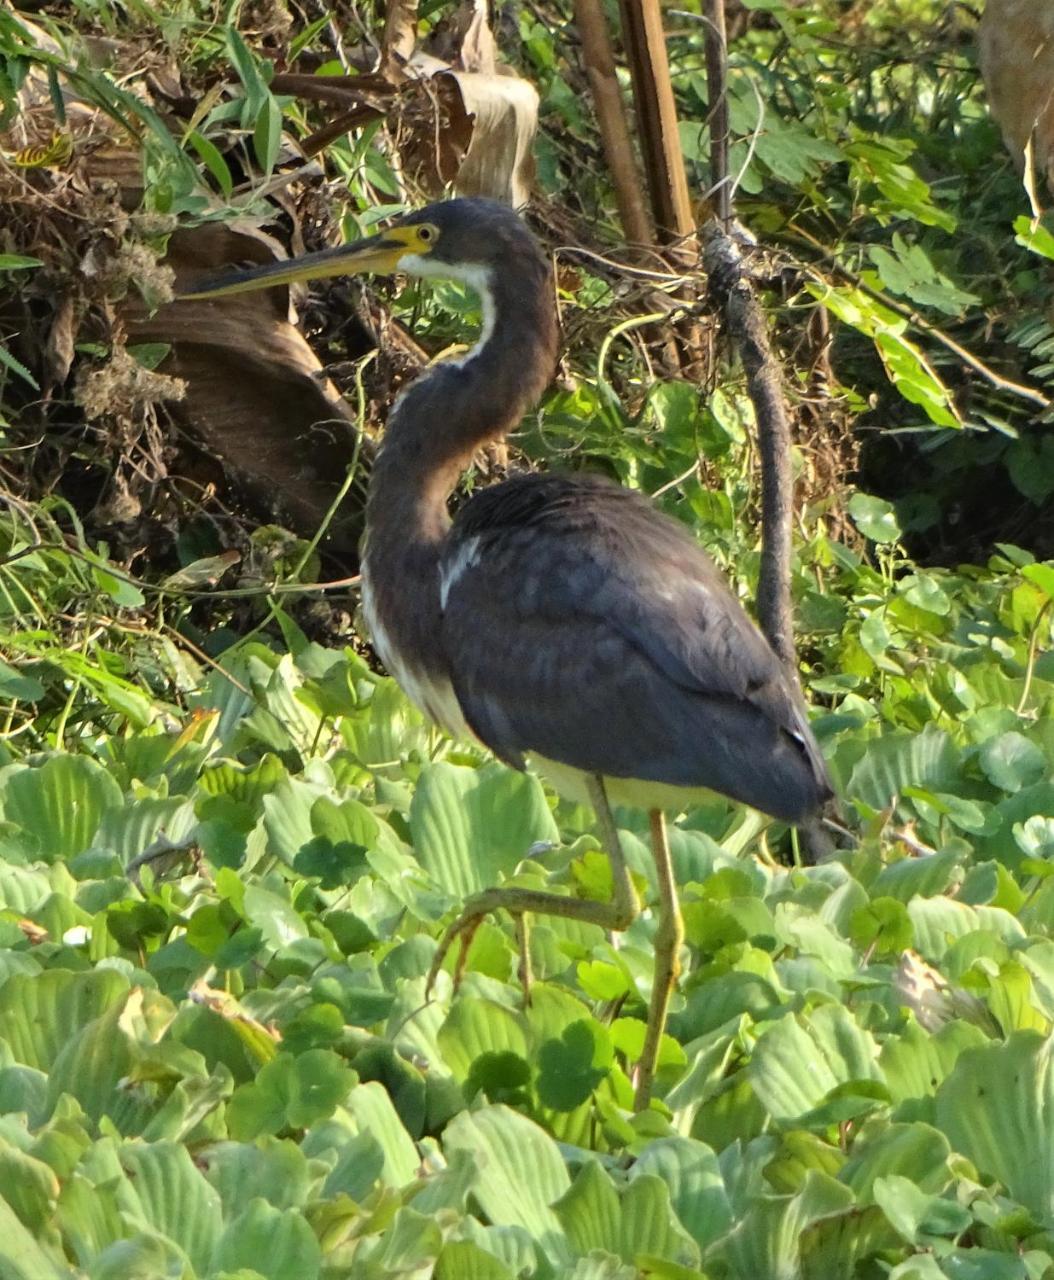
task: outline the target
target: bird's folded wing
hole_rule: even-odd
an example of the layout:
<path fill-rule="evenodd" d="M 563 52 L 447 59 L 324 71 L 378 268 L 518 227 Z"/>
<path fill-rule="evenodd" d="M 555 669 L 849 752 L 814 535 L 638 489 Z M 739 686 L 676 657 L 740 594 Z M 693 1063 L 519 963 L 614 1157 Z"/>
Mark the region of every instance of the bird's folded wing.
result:
<path fill-rule="evenodd" d="M 813 794 L 822 788 L 822 763 L 812 759 L 811 740 L 801 708 L 769 646 L 735 601 L 713 564 L 679 527 L 659 516 L 636 495 L 603 484 L 545 478 L 516 493 L 490 511 L 476 499 L 456 527 L 446 561 L 442 639 L 454 674 L 454 689 L 470 726 L 496 754 L 519 766 L 529 750 L 590 772 L 717 790 L 773 812 L 789 809 L 776 794 Z"/>

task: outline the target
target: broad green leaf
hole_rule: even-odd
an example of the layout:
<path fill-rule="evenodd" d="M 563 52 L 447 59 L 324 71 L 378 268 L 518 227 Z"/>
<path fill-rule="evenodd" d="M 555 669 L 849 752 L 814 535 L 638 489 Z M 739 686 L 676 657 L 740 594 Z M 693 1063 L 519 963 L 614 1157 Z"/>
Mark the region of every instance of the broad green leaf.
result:
<path fill-rule="evenodd" d="M 474 1062 L 483 1054 L 513 1054 L 525 1060 L 528 1056 L 527 1037 L 520 1017 L 504 1006 L 492 1001 L 465 995 L 456 999 L 439 1033 L 444 1065 L 462 1082 L 467 1078 Z"/>
<path fill-rule="evenodd" d="M 867 538 L 876 543 L 886 543 L 895 542 L 901 535 L 894 508 L 888 501 L 877 497 L 856 492 L 851 498 L 848 507 L 849 513 L 857 527 Z"/>
<path fill-rule="evenodd" d="M 4 1280 L 72 1280 L 72 1273 L 57 1250 L 48 1247 L 26 1228 L 4 1198 L 0 1195 L 0 1277 Z"/>
<path fill-rule="evenodd" d="M 122 1006 L 129 990 L 128 979 L 112 969 L 99 969 L 77 974 L 66 970 L 51 970 L 34 976 L 15 974 L 0 989 L 0 1027 L 15 1060 L 44 1071 L 50 1070 L 63 1049 L 78 1032 L 115 1007 Z"/>
<path fill-rule="evenodd" d="M 876 1081 L 880 1079 L 876 1044 L 843 1007 L 826 1005 L 805 1016 L 786 1016 L 771 1026 L 759 1038 L 747 1072 L 758 1097 L 775 1119 L 786 1123 L 804 1116 L 822 1103 L 833 1089 L 857 1081 Z"/>
<path fill-rule="evenodd" d="M 540 783 L 533 775 L 516 773 L 501 765 L 491 765 L 477 771 L 441 762 L 424 769 L 414 795 L 409 817 L 416 856 L 438 885 L 454 898 L 461 899 L 497 883 L 527 857 L 534 843 L 556 841 L 558 833 Z"/>
<path fill-rule="evenodd" d="M 12 767 L 0 776 L 0 804 L 4 818 L 34 832 L 46 862 L 70 858 L 89 847 L 105 814 L 123 803 L 120 789 L 103 767 L 85 756 L 54 755 L 37 768 Z"/>
<path fill-rule="evenodd" d="M 420 1157 L 385 1088 L 376 1081 L 355 1086 L 347 1097 L 345 1107 L 352 1117 L 359 1131 L 369 1133 L 377 1141 L 384 1155 L 383 1182 L 390 1187 L 404 1187 L 412 1181 L 420 1165 Z"/>
<path fill-rule="evenodd" d="M 891 1174 L 876 1179 L 874 1186 L 874 1199 L 896 1230 L 911 1244 L 926 1244 L 935 1236 L 958 1236 L 973 1223 L 969 1210 L 953 1201 L 925 1191 L 912 1179 L 906 1176 Z"/>
<path fill-rule="evenodd" d="M 242 1268 L 254 1270 L 267 1280 L 289 1280 L 293 1275 L 299 1280 L 317 1280 L 320 1274 L 321 1252 L 319 1245 L 304 1216 L 295 1210 L 282 1210 L 275 1208 L 262 1199 L 253 1199 L 227 1227 L 217 1246 L 214 1264 L 217 1268 L 232 1271 Z"/>
<path fill-rule="evenodd" d="M 971 1023 L 956 1021 L 948 1022 L 933 1034 L 926 1032 L 912 1018 L 898 1037 L 891 1037 L 883 1044 L 879 1058 L 880 1066 L 894 1102 L 931 1097 L 953 1068 L 960 1055 L 967 1050 L 985 1045 L 988 1041 L 982 1030 Z"/>
<path fill-rule="evenodd" d="M 659 1178 L 668 1188 L 672 1206 L 681 1224 L 697 1243 L 704 1249 L 731 1227 L 733 1216 L 716 1156 L 706 1144 L 689 1138 L 672 1137 L 660 1139 L 649 1144 L 634 1163 L 630 1172 L 631 1179 L 648 1173 Z"/>
<path fill-rule="evenodd" d="M 980 750 L 978 759 L 982 769 L 990 781 L 1001 790 L 1012 793 L 1040 781 L 1047 769 L 1046 760 L 1042 750 L 1019 733 L 1010 731 L 986 742 Z"/>
<path fill-rule="evenodd" d="M 447 1151 L 465 1151 L 473 1156 L 480 1171 L 480 1181 L 473 1192 L 491 1223 L 523 1227 L 538 1243 L 546 1257 L 555 1262 L 569 1259 L 569 1245 L 560 1222 L 551 1206 L 568 1191 L 571 1181 L 556 1144 L 543 1130 L 523 1116 L 503 1106 L 492 1106 L 473 1113 L 461 1113 L 446 1128 L 442 1144 Z"/>
<path fill-rule="evenodd" d="M 199 1154 L 198 1162 L 209 1182 L 220 1193 L 226 1221 L 233 1219 L 246 1204 L 259 1197 L 279 1209 L 302 1205 L 307 1198 L 310 1185 L 307 1161 L 298 1146 L 290 1141 L 264 1137 L 251 1145 L 217 1141 Z"/>
<path fill-rule="evenodd" d="M 514 1273 L 496 1257 L 471 1241 L 454 1241 L 446 1244 L 440 1252 L 434 1272 L 435 1280 L 515 1280 Z"/>
<path fill-rule="evenodd" d="M 1045 1221 L 1054 1214 L 1054 1071 L 1051 1060 L 1054 1041 L 1032 1030 L 1015 1031 L 1004 1044 L 996 1044 L 966 1051 L 936 1093 L 936 1120 L 955 1148 L 970 1158 L 985 1177 L 996 1179 L 1016 1201 Z"/>
<path fill-rule="evenodd" d="M 947 733 L 928 726 L 923 732 L 916 734 L 892 733 L 868 743 L 866 752 L 852 771 L 847 787 L 850 796 L 862 800 L 873 809 L 880 810 L 886 807 L 909 786 L 922 787 L 945 791 L 953 791 L 959 779 L 959 753 Z"/>
<path fill-rule="evenodd" d="M 869 1203 L 876 1179 L 894 1175 L 910 1177 L 920 1189 L 937 1193 L 943 1191 L 952 1178 L 947 1164 L 952 1151 L 944 1135 L 928 1124 L 892 1124 L 869 1140 L 858 1140 L 853 1155 L 837 1175 L 839 1179 L 852 1189 L 860 1203 Z"/>
<path fill-rule="evenodd" d="M 0 659 L 0 698 L 30 701 L 38 701 L 44 694 L 44 685 L 33 676 L 27 675 Z"/>
<path fill-rule="evenodd" d="M 124 1143 L 119 1152 L 122 1166 L 138 1201 L 143 1222 L 156 1232 L 178 1243 L 200 1275 L 206 1274 L 222 1230 L 221 1198 L 195 1166 L 186 1147 L 180 1144 L 167 1142 L 139 1143 Z"/>
<path fill-rule="evenodd" d="M 547 1040 L 539 1047 L 537 1087 L 539 1100 L 543 1105 L 558 1111 L 571 1111 L 583 1103 L 608 1075 L 614 1059 L 611 1037 L 605 1027 L 592 1019 L 583 1019 L 565 1028 L 560 1038 Z"/>
<path fill-rule="evenodd" d="M 854 1203 L 851 1191 L 823 1173 L 809 1171 L 803 1190 L 794 1196 L 775 1197 L 759 1194 L 729 1235 L 711 1247 L 704 1263 L 711 1257 L 718 1259 L 727 1267 L 730 1280 L 801 1280 L 801 1236 L 813 1221 L 847 1210 Z"/>

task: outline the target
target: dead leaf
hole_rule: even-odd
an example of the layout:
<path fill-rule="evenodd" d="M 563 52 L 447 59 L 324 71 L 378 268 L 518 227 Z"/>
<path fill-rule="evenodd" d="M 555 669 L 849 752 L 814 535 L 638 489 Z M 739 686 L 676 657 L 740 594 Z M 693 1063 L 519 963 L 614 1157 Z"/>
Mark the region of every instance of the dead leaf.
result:
<path fill-rule="evenodd" d="M 197 559 L 163 580 L 162 587 L 169 589 L 198 589 L 216 584 L 227 570 L 240 561 L 242 555 L 239 551 L 231 549 L 213 556 Z"/>
<path fill-rule="evenodd" d="M 442 72 L 437 81 L 456 83 L 462 111 L 471 128 L 471 140 L 458 168 L 454 184 L 457 194 L 467 196 L 487 196 L 519 209 L 528 202 L 534 177 L 533 146 L 538 124 L 539 96 L 533 85 L 513 74 L 502 74 L 500 70 L 490 74 L 462 71 Z"/>
<path fill-rule="evenodd" d="M 148 316 L 140 305 L 130 305 L 127 315 L 129 341 L 170 343 L 173 349 L 162 370 L 186 381 L 186 396 L 172 413 L 230 468 L 238 482 L 258 503 L 299 534 L 311 536 L 336 496 L 356 452 L 356 426 L 350 409 L 323 371 L 321 363 L 289 319 L 289 289 L 280 286 L 254 293 L 213 300 L 179 300 Z M 182 286 L 202 271 L 235 262 L 271 262 L 278 256 L 274 242 L 255 229 L 209 223 L 172 234 L 167 259 Z M 362 523 L 361 485 L 359 501 L 352 495 L 333 523 L 324 546 L 354 562 Z M 359 446 L 363 485 L 372 451 L 369 440 Z"/>
<path fill-rule="evenodd" d="M 60 300 L 50 327 L 45 352 L 45 388 L 65 383 L 71 368 L 75 352 L 75 304 L 72 294 L 66 294 Z"/>

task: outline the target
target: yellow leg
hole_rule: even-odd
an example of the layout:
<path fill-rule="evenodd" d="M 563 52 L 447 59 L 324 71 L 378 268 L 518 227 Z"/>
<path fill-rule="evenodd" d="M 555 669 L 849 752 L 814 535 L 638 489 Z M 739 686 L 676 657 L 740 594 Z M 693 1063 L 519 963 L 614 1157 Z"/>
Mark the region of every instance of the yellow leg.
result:
<path fill-rule="evenodd" d="M 664 815 L 661 810 L 652 810 L 649 815 L 654 858 L 656 863 L 660 903 L 660 917 L 654 941 L 655 963 L 652 993 L 645 1042 L 638 1068 L 635 1106 L 637 1111 L 644 1111 L 649 1104 L 661 1039 L 665 1027 L 670 1000 L 680 971 L 679 952 L 684 933 L 669 849 Z"/>
<path fill-rule="evenodd" d="M 441 939 L 426 981 L 426 999 L 429 994 L 450 948 L 458 938 L 465 938 L 455 981 L 459 976 L 472 935 L 485 915 L 503 909 L 520 918 L 526 912 L 552 915 L 594 924 L 606 930 L 625 930 L 640 912 L 640 903 L 624 859 L 621 846 L 601 777 L 588 777 L 587 786 L 611 864 L 613 879 L 612 901 L 605 903 L 562 896 L 543 891 L 518 888 L 492 888 L 477 894 L 466 903 L 462 912 L 448 927 Z"/>

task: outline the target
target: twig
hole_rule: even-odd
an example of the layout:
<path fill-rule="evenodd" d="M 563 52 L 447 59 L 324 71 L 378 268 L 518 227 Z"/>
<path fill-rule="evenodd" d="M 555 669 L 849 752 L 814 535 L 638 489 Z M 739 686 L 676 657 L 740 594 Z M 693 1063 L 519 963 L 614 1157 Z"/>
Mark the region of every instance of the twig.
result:
<path fill-rule="evenodd" d="M 710 178 L 716 204 L 716 215 L 726 230 L 732 215 L 732 198 L 728 183 L 729 133 L 729 115 L 727 93 L 727 47 L 724 0 L 706 0 L 707 33 L 705 42 L 710 135 L 711 141 Z"/>

